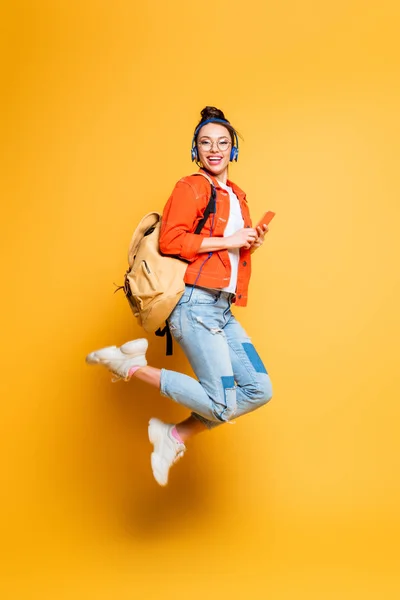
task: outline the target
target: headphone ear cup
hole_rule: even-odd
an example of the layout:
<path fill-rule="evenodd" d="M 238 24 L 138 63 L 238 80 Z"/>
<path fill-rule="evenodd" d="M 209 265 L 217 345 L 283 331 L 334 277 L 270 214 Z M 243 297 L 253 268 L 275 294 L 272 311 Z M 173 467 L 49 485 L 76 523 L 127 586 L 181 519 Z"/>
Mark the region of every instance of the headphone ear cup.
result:
<path fill-rule="evenodd" d="M 192 162 L 197 161 L 198 159 L 198 157 L 197 146 L 193 146 L 191 150 L 191 158 Z"/>
<path fill-rule="evenodd" d="M 234 145 L 231 149 L 230 157 L 230 161 L 237 161 L 238 159 L 238 148 L 235 146 Z"/>

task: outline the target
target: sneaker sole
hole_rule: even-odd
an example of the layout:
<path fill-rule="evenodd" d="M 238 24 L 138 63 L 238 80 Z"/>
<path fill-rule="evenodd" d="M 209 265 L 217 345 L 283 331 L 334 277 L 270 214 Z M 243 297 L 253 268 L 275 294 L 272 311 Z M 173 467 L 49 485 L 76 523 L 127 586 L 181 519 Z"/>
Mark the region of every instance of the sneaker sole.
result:
<path fill-rule="evenodd" d="M 168 479 L 160 479 L 157 474 L 162 471 L 162 467 L 158 451 L 160 450 L 162 438 L 162 433 L 161 435 L 159 424 L 151 419 L 149 423 L 148 432 L 148 436 L 151 443 L 154 447 L 154 450 L 151 455 L 151 464 L 154 477 L 159 485 L 164 486 L 168 484 Z"/>
<path fill-rule="evenodd" d="M 162 437 L 160 434 L 159 427 L 158 423 L 154 423 L 153 419 L 151 419 L 149 423 L 148 432 L 149 439 L 152 444 L 153 444 L 155 452 L 156 451 L 158 451 L 159 447 L 158 445 L 160 441 L 160 437 Z"/>
<path fill-rule="evenodd" d="M 163 470 L 162 467 L 161 462 L 158 456 L 153 452 L 151 455 L 151 464 L 154 478 L 159 485 L 163 487 L 167 485 L 168 481 L 168 479 L 162 479 L 159 477 L 159 473 Z"/>
<path fill-rule="evenodd" d="M 97 364 L 110 361 L 123 362 L 128 359 L 137 357 L 146 353 L 148 346 L 148 341 L 145 339 L 139 339 L 127 343 L 120 347 L 121 352 L 123 352 L 124 356 L 123 358 L 115 358 L 114 353 L 118 346 L 109 346 L 93 352 L 86 356 L 86 362 L 89 364 Z M 143 365 L 144 367 L 147 363 L 144 358 Z"/>

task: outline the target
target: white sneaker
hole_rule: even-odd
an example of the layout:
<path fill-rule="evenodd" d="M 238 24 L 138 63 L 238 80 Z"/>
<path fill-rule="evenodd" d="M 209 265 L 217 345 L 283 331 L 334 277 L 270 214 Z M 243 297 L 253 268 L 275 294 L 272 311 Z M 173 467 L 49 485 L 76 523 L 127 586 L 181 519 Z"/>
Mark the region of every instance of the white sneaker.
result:
<path fill-rule="evenodd" d="M 122 379 L 127 381 L 129 370 L 134 366 L 138 366 L 143 367 L 147 365 L 147 361 L 145 356 L 148 345 L 147 339 L 141 338 L 125 343 L 120 347 L 112 346 L 103 348 L 90 353 L 86 358 L 87 364 L 102 364 L 112 372 L 116 376 L 113 382 Z"/>
<path fill-rule="evenodd" d="M 168 476 L 169 470 L 184 454 L 186 450 L 186 446 L 174 438 L 171 433 L 174 426 L 173 424 L 166 424 L 155 418 L 151 418 L 149 422 L 148 433 L 150 442 L 154 445 L 154 450 L 151 456 L 151 464 L 154 477 L 158 484 L 164 487 L 168 482 Z"/>

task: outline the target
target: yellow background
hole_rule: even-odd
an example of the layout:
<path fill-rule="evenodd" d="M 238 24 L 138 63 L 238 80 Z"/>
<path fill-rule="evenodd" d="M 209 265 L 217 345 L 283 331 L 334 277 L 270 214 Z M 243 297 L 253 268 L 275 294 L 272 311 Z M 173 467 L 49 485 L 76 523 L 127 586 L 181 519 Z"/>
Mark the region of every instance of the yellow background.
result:
<path fill-rule="evenodd" d="M 399 474 L 399 136 L 399 3 L 392 0 L 339 0 L 335 2 L 234 0 L 201 4 L 180 0 L 166 2 L 21 0 L 2 4 L 1 13 L 2 87 L 1 320 L 1 466 L 2 596 L 5 600 L 173 598 L 288 599 L 398 598 Z M 189 154 L 192 131 L 205 104 L 218 105 L 243 135 L 239 160 L 229 175 L 247 192 L 254 220 L 268 208 L 277 211 L 265 247 L 255 255 L 249 306 L 236 312 L 264 359 L 273 380 L 274 398 L 265 409 L 193 441 L 184 460 L 172 470 L 170 486 L 160 489 L 151 476 L 146 424 L 151 415 L 172 421 L 188 413 L 141 383 L 111 384 L 108 372 L 85 366 L 84 357 L 92 349 L 142 335 L 122 294 L 112 295 L 125 270 L 127 246 L 138 219 L 148 210 L 161 210 L 176 180 L 192 171 Z M 150 364 L 189 371 L 181 351 L 165 359 L 163 342 L 151 336 Z"/>

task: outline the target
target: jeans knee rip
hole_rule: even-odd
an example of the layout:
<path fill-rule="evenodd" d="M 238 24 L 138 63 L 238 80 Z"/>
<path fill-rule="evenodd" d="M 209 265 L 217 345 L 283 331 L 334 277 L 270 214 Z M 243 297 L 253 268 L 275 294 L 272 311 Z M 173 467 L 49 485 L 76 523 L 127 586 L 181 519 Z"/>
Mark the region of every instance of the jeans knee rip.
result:
<path fill-rule="evenodd" d="M 220 328 L 215 327 L 217 328 L 210 327 L 205 323 L 201 317 L 197 316 L 195 317 L 196 321 L 202 325 L 209 331 L 213 334 L 219 334 L 217 333 L 223 334 L 223 330 Z"/>

